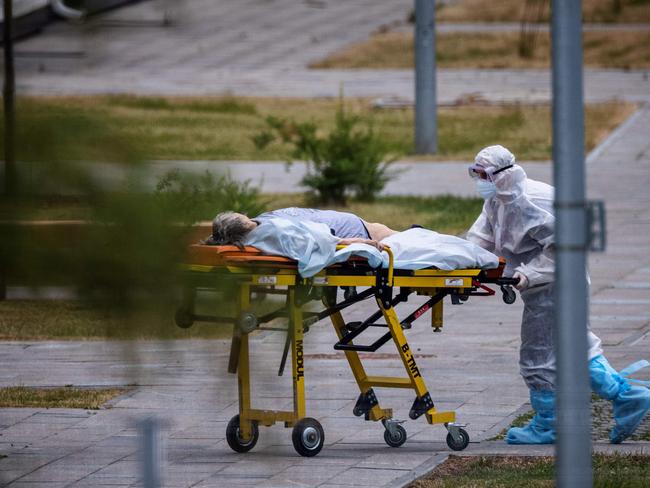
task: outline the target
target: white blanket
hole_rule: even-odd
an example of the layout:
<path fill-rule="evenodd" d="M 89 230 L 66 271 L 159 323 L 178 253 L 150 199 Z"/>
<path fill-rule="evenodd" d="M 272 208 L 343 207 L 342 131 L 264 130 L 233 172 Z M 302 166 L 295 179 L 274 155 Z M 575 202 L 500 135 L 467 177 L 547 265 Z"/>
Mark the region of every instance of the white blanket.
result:
<path fill-rule="evenodd" d="M 367 257 L 370 266 L 375 267 L 381 266 L 388 267 L 389 261 L 387 253 L 381 252 L 369 245 L 357 243 L 336 251 L 336 245 L 340 239 L 331 235 L 328 226 L 324 224 L 279 218 L 266 219 L 247 236 L 245 244 L 257 247 L 265 253 L 284 256 L 297 260 L 300 276 L 311 277 L 329 265 L 347 260 L 352 255 Z M 432 267 L 444 270 L 471 268 L 491 269 L 498 267 L 498 257 L 476 245 L 466 240 L 457 237 L 419 228 L 414 228 L 390 236 L 382 241 L 385 245 L 389 246 L 394 256 L 394 268 L 411 270 Z"/>

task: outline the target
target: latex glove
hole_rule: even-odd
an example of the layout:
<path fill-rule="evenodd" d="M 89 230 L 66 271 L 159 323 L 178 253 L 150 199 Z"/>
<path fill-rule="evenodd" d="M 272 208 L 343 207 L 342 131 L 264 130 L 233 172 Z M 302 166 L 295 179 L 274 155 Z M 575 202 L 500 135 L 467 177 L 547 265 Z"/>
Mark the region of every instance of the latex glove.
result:
<path fill-rule="evenodd" d="M 517 279 L 518 277 L 519 281 L 515 286 L 515 288 L 520 291 L 525 290 L 528 286 L 528 278 L 523 274 L 519 272 L 515 272 L 513 276 L 513 278 Z"/>

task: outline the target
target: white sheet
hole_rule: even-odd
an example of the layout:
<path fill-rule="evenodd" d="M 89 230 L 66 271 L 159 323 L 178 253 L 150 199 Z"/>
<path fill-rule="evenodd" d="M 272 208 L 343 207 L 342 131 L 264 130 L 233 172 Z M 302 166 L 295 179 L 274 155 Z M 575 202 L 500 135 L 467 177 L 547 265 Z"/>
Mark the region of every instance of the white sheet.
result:
<path fill-rule="evenodd" d="M 299 274 L 304 277 L 311 277 L 329 265 L 347 260 L 352 254 L 367 258 L 370 266 L 377 267 L 381 265 L 388 267 L 389 260 L 386 252 L 382 253 L 372 246 L 358 243 L 337 251 L 336 246 L 339 239 L 331 235 L 328 226 L 324 224 L 279 218 L 270 218 L 265 220 L 248 235 L 245 244 L 257 247 L 265 253 L 286 256 L 297 261 Z M 447 270 L 470 268 L 492 269 L 498 267 L 498 257 L 471 242 L 457 237 L 419 228 L 414 228 L 393 235 L 381 241 L 392 249 L 394 257 L 394 268 L 411 270 L 432 267 Z"/>
<path fill-rule="evenodd" d="M 385 238 L 382 243 L 390 247 L 395 259 L 394 268 L 399 269 L 420 269 L 433 266 L 443 270 L 448 270 L 472 268 L 491 269 L 498 267 L 499 261 L 497 256 L 475 244 L 458 237 L 420 228 L 413 228 Z"/>

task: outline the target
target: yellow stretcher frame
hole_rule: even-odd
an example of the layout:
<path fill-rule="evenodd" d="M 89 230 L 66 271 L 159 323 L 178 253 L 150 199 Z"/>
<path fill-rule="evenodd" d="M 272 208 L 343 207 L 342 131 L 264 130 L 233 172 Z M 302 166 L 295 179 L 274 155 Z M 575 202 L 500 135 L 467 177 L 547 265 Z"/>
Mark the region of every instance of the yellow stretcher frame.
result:
<path fill-rule="evenodd" d="M 385 428 L 384 439 L 391 447 L 398 447 L 406 441 L 406 430 L 393 417 L 392 408 L 382 409 L 372 387 L 413 389 L 416 397 L 409 416 L 414 419 L 424 415 L 429 424 L 444 424 L 448 431 L 447 443 L 452 450 L 463 450 L 469 442 L 469 435 L 456 420 L 455 412 L 436 409 L 403 330 L 425 312 L 431 310 L 431 324 L 434 331 L 440 331 L 443 325 L 443 297 L 450 295 L 454 304 L 464 301 L 471 295 L 494 295 L 484 283 L 499 284 L 507 304 L 514 301 L 513 283 L 501 277 L 504 262 L 497 270 L 468 269 L 448 271 L 433 269 L 404 272 L 394 270 L 392 253 L 389 248 L 389 269 L 371 269 L 361 260 L 326 268 L 312 278 L 301 278 L 293 261 L 280 257 L 263 256 L 254 248 L 248 248 L 243 252 L 230 246 L 192 246 L 198 253 L 190 254 L 189 263 L 183 266 L 189 277 L 205 276 L 213 278 L 228 277 L 238 289 L 237 317 L 229 320 L 234 323 L 229 372 L 238 374 L 239 414 L 231 419 L 226 434 L 230 447 L 239 453 L 253 449 L 259 434 L 258 425 L 270 426 L 278 422 L 293 428 L 292 439 L 296 451 L 303 456 L 314 456 L 321 450 L 324 440 L 324 432 L 319 422 L 306 416 L 303 344 L 305 331 L 310 324 L 328 315 L 339 339 L 334 349 L 343 350 L 360 392 L 353 414 L 372 421 L 381 421 Z M 286 295 L 286 307 L 288 319 L 287 344 L 291 349 L 293 397 L 293 411 L 254 409 L 252 405 L 250 374 L 249 335 L 263 323 L 280 315 L 257 317 L 251 312 L 251 294 L 263 291 Z M 394 343 L 405 369 L 406 377 L 371 376 L 367 374 L 358 353 L 362 351 L 374 351 L 390 340 Z M 345 323 L 341 310 L 372 296 L 376 299 L 378 311 L 369 318 L 370 323 Z M 188 285 L 184 303 L 176 314 L 176 323 L 182 327 L 188 327 L 196 320 L 223 322 L 226 318 L 195 315 L 193 303 L 194 285 Z M 412 292 L 433 297 L 401 322 L 394 307 Z M 370 326 L 385 326 L 373 323 L 382 316 L 389 331 L 371 346 L 356 345 L 354 339 Z M 305 317 L 303 303 L 320 295 L 326 308 L 322 313 Z M 346 288 L 346 299 L 336 304 L 336 291 L 338 287 Z M 356 287 L 367 287 L 366 291 L 355 295 Z"/>

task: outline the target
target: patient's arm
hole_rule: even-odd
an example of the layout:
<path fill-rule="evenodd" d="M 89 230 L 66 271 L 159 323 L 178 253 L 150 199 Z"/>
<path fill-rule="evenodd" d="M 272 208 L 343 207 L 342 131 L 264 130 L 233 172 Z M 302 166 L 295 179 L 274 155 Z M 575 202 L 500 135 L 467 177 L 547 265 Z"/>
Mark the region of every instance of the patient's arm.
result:
<path fill-rule="evenodd" d="M 381 251 L 384 249 L 384 245 L 377 241 L 372 239 L 358 238 L 342 238 L 338 241 L 340 245 L 347 245 L 355 243 L 362 243 L 370 245 L 376 248 Z"/>

